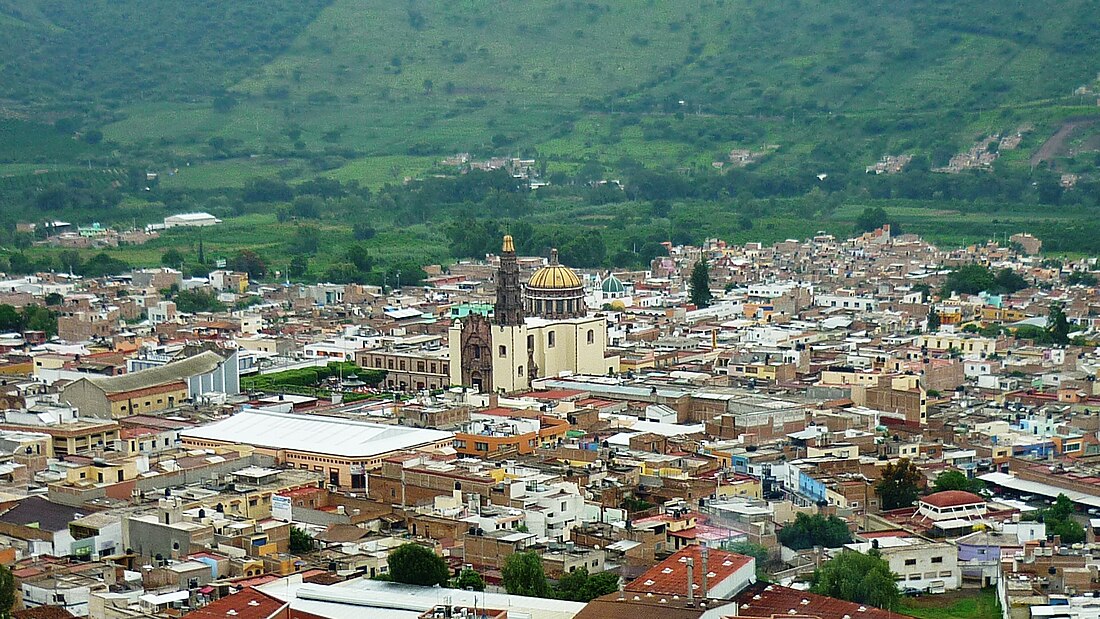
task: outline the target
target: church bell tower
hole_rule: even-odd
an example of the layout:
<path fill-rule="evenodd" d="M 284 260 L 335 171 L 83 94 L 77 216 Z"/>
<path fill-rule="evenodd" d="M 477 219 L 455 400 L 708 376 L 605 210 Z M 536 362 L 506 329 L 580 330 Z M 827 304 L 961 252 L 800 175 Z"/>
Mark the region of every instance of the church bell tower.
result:
<path fill-rule="evenodd" d="M 496 301 L 494 309 L 494 324 L 501 326 L 517 326 L 523 324 L 524 316 L 521 287 L 519 277 L 519 270 L 512 236 L 506 235 L 503 239 L 499 270 L 497 274 L 496 289 Z"/>

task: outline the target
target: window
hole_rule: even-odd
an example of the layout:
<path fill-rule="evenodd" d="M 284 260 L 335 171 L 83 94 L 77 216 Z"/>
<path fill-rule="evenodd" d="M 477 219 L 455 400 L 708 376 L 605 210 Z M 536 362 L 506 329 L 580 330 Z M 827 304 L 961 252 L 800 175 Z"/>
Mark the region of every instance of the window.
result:
<path fill-rule="evenodd" d="M 523 377 L 524 375 L 524 369 L 522 365 L 517 366 L 517 376 L 519 377 Z"/>
<path fill-rule="evenodd" d="M 479 346 L 475 346 L 474 348 L 473 346 L 473 355 L 474 359 L 480 359 L 481 357 L 481 349 Z"/>
<path fill-rule="evenodd" d="M 478 451 L 483 451 L 487 452 L 488 450 L 488 443 L 484 442 L 475 442 L 475 450 Z"/>
<path fill-rule="evenodd" d="M 556 343 L 555 332 L 550 331 L 547 336 L 547 343 L 548 347 L 554 347 Z"/>
<path fill-rule="evenodd" d="M 935 564 L 939 563 L 943 563 L 943 557 L 941 556 L 937 556 L 939 557 L 935 557 L 931 558 L 931 563 Z"/>
<path fill-rule="evenodd" d="M 916 559 L 906 559 L 904 563 L 905 566 L 911 566 L 916 565 Z"/>
<path fill-rule="evenodd" d="M 498 348 L 498 356 L 502 358 L 506 357 L 507 355 L 507 347 L 501 344 Z"/>
<path fill-rule="evenodd" d="M 595 335 L 594 334 L 594 330 L 590 329 L 587 332 L 587 343 L 590 344 L 594 344 Z"/>

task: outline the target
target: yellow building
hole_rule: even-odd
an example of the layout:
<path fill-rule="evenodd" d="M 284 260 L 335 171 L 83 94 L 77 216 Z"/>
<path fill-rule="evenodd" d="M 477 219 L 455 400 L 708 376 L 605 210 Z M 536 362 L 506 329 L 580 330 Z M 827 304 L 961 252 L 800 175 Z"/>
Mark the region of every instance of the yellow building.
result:
<path fill-rule="evenodd" d="M 450 383 L 469 386 L 483 392 L 500 391 L 508 393 L 529 390 L 534 379 L 566 373 L 605 375 L 619 370 L 619 358 L 607 355 L 607 327 L 604 317 L 585 315 L 584 292 L 579 279 L 573 271 L 557 263 L 556 252 L 552 254 L 550 263 L 531 276 L 525 291 L 519 283 L 517 262 L 511 237 L 505 237 L 497 279 L 497 300 L 492 321 L 475 313 L 453 324 L 449 331 Z"/>
<path fill-rule="evenodd" d="M 917 341 L 918 347 L 939 351 L 955 350 L 967 355 L 983 355 L 988 356 L 996 353 L 998 341 L 992 338 L 959 334 L 927 334 L 918 336 Z"/>

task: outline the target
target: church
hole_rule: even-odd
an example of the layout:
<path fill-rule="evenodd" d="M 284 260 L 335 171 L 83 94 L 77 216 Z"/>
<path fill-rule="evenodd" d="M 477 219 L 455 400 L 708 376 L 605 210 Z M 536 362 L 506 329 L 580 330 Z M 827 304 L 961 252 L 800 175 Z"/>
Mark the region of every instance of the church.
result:
<path fill-rule="evenodd" d="M 453 323 L 449 330 L 450 380 L 451 384 L 471 387 L 480 392 L 510 393 L 528 390 L 535 379 L 571 373 L 607 375 L 618 371 L 618 356 L 607 357 L 607 327 L 604 317 L 588 316 L 583 283 L 574 271 L 558 262 L 557 251 L 552 250 L 548 264 L 537 270 L 523 286 L 512 237 L 504 236 L 497 279 L 496 300 L 491 319 L 475 313 Z"/>

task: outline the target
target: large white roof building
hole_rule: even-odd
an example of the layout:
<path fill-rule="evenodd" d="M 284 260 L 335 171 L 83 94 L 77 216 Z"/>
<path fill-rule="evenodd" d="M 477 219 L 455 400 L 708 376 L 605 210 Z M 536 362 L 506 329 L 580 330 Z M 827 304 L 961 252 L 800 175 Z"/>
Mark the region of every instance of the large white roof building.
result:
<path fill-rule="evenodd" d="M 203 448 L 234 444 L 254 446 L 259 451 L 273 456 L 279 464 L 328 473 L 330 485 L 353 489 L 366 487 L 365 471 L 381 466 L 382 459 L 396 452 L 420 448 L 450 448 L 454 435 L 449 432 L 374 423 L 338 417 L 280 412 L 256 408 L 245 409 L 226 419 L 201 427 L 180 432 L 184 447 Z"/>

